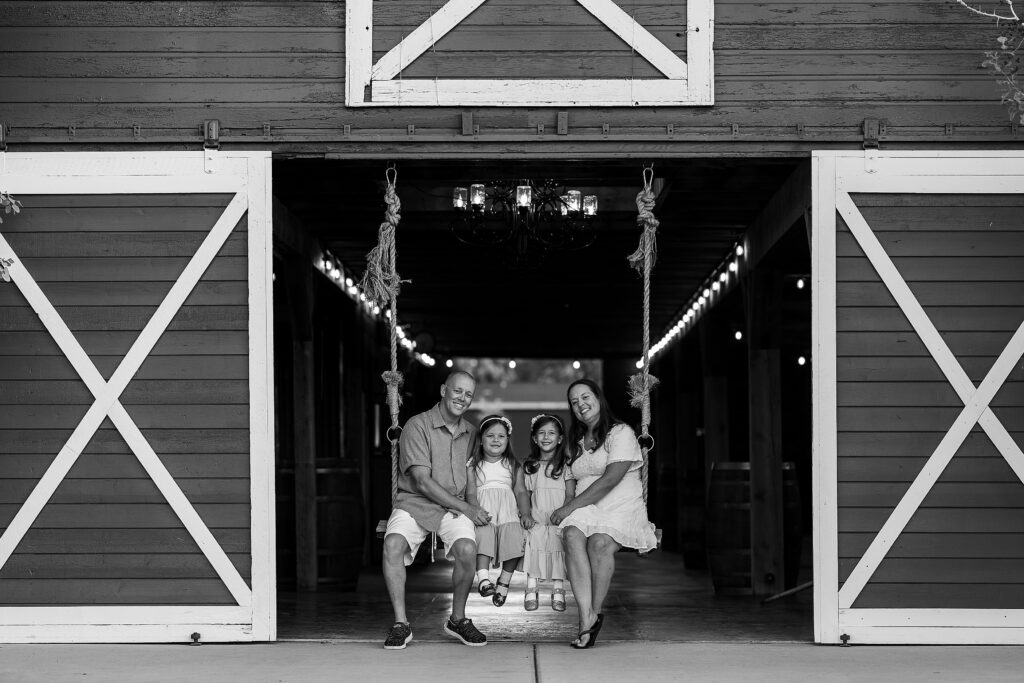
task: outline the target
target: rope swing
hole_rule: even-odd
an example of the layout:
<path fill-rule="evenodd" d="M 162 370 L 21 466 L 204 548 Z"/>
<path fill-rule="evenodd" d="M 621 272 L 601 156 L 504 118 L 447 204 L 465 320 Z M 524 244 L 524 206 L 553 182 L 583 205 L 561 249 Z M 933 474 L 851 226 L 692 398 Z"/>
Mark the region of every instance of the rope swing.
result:
<path fill-rule="evenodd" d="M 650 394 L 660 381 L 650 373 L 650 279 L 656 256 L 656 232 L 659 222 L 654 215 L 655 197 L 652 189 L 653 173 L 653 164 L 644 168 L 643 173 L 644 186 L 636 198 L 638 212 L 637 223 L 642 230 L 639 246 L 635 252 L 628 257 L 628 261 L 633 268 L 643 275 L 643 361 L 642 370 L 628 379 L 628 387 L 631 407 L 641 409 L 641 433 L 638 439 L 640 444 L 643 458 L 641 473 L 644 504 L 648 502 L 649 458 L 649 451 L 653 449 L 654 441 L 648 430 L 650 423 Z"/>
<path fill-rule="evenodd" d="M 400 219 L 401 203 L 396 192 L 397 171 L 393 165 L 385 171 L 387 184 L 384 197 L 387 207 L 384 221 L 379 225 L 378 244 L 367 254 L 367 266 L 361 284 L 368 300 L 384 309 L 389 310 L 390 346 L 390 369 L 381 374 L 387 389 L 387 402 L 390 410 L 391 424 L 387 431 L 387 438 L 391 446 L 391 494 L 393 506 L 397 497 L 398 481 L 398 447 L 401 430 L 399 423 L 399 413 L 402 401 L 400 390 L 404 381 L 402 373 L 398 370 L 397 357 L 398 338 L 397 331 L 397 299 L 401 283 L 396 267 L 396 229 Z"/>

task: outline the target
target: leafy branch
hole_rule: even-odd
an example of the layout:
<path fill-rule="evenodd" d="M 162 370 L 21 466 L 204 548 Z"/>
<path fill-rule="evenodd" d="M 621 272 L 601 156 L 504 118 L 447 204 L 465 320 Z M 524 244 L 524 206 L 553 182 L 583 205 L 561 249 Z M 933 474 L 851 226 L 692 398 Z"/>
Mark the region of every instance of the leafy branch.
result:
<path fill-rule="evenodd" d="M 992 70 L 998 84 L 1004 88 L 1001 98 L 1001 103 L 1007 106 L 1010 119 L 1019 123 L 1024 123 L 1024 92 L 1018 79 L 1024 58 L 1021 48 L 1024 44 L 1024 28 L 1014 6 L 1013 0 L 1001 0 L 1000 5 L 1004 7 L 1003 14 L 996 10 L 988 11 L 968 5 L 965 0 L 954 0 L 960 5 L 978 15 L 995 19 L 1001 30 L 996 40 L 999 45 L 999 50 L 992 50 L 984 52 L 986 59 L 981 65 Z"/>
<path fill-rule="evenodd" d="M 19 214 L 22 204 L 7 192 L 0 191 L 0 205 L 3 209 L 3 214 Z M 3 219 L 0 217 L 0 223 L 3 223 Z"/>

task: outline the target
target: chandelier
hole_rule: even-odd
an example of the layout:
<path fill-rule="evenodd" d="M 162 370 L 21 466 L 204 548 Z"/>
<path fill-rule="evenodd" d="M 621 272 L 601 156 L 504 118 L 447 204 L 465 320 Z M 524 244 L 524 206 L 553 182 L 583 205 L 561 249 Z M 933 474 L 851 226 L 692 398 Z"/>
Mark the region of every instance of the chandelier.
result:
<path fill-rule="evenodd" d="M 563 250 L 583 249 L 593 243 L 595 236 L 593 224 L 597 214 L 598 202 L 596 195 L 583 196 L 580 190 L 568 189 L 552 180 L 519 180 L 472 184 L 469 188 L 455 186 L 452 198 L 455 215 L 451 227 L 454 234 L 460 241 L 474 245 L 493 245 L 511 243 L 521 261 L 525 257 L 531 240 L 547 248 Z"/>

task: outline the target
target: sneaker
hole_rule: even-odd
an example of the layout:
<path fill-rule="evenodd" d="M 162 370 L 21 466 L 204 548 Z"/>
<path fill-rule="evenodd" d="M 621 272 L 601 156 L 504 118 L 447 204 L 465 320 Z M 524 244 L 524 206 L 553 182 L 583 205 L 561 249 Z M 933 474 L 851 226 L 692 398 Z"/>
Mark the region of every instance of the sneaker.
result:
<path fill-rule="evenodd" d="M 413 639 L 412 629 L 408 623 L 397 622 L 390 629 L 385 640 L 384 649 L 395 650 L 400 649 L 404 649 L 409 642 Z"/>
<path fill-rule="evenodd" d="M 487 641 L 486 637 L 474 626 L 472 620 L 468 618 L 464 618 L 457 622 L 453 622 L 450 617 L 445 623 L 443 629 L 445 633 L 460 640 L 465 644 L 471 646 L 482 646 L 486 645 Z"/>

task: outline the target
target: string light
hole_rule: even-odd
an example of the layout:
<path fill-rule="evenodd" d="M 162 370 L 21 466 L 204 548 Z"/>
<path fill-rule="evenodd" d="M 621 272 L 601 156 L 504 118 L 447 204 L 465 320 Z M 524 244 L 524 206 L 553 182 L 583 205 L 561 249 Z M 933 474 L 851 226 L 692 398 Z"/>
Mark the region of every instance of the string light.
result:
<path fill-rule="evenodd" d="M 453 368 L 454 364 L 454 363 L 452 359 L 448 359 L 445 364 L 447 368 Z"/>
<path fill-rule="evenodd" d="M 743 335 L 742 331 L 738 330 L 736 330 L 734 334 L 734 338 L 738 341 L 742 340 L 743 336 Z"/>
<path fill-rule="evenodd" d="M 803 366 L 805 365 L 807 361 L 805 357 L 805 356 L 800 355 L 797 359 L 797 361 L 798 365 Z"/>
<path fill-rule="evenodd" d="M 579 360 L 574 360 L 572 364 L 572 366 L 574 370 L 578 370 L 581 368 L 581 364 Z"/>
<path fill-rule="evenodd" d="M 745 247 L 738 243 L 731 248 L 722 262 L 715 267 L 682 308 L 682 313 L 660 338 L 650 346 L 649 359 L 661 352 L 677 337 L 684 336 L 699 320 L 702 308 L 710 305 L 713 299 L 721 298 L 727 292 L 730 282 L 729 273 L 739 274 L 739 262 L 737 257 L 742 257 L 745 253 Z M 636 362 L 636 368 L 643 368 L 644 358 Z M 742 339 L 742 332 L 735 331 L 736 340 Z"/>
<path fill-rule="evenodd" d="M 516 361 L 514 360 L 509 360 L 508 363 L 508 367 L 511 369 L 515 369 L 517 365 Z"/>
<path fill-rule="evenodd" d="M 797 289 L 804 289 L 805 285 L 805 282 L 803 278 L 799 278 L 796 282 L 796 285 Z"/>

